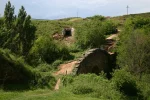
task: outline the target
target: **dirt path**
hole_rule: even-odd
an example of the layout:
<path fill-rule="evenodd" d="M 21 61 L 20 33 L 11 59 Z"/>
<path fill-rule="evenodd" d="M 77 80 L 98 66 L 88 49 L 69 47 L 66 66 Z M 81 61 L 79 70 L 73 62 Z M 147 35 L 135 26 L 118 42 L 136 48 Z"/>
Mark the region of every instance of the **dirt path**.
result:
<path fill-rule="evenodd" d="M 113 39 L 119 36 L 117 35 L 119 34 L 114 34 L 112 35 L 107 38 L 106 39 L 106 40 Z"/>
<path fill-rule="evenodd" d="M 57 82 L 55 86 L 54 90 L 59 90 L 59 86 L 61 81 L 60 78 L 57 80 Z"/>
<path fill-rule="evenodd" d="M 73 61 L 65 64 L 62 64 L 57 68 L 61 69 L 53 74 L 57 76 L 58 75 L 62 75 L 71 74 L 75 64 L 77 63 L 77 61 Z"/>
<path fill-rule="evenodd" d="M 107 38 L 106 39 L 105 50 L 110 54 L 115 54 L 111 52 L 114 48 L 116 44 L 116 42 L 118 39 L 118 37 L 119 33 L 114 34 L 111 35 Z M 120 31 L 121 30 L 117 31 L 120 32 Z"/>
<path fill-rule="evenodd" d="M 75 65 L 77 62 L 78 61 L 73 61 L 65 64 L 61 64 L 59 67 L 60 70 L 54 73 L 55 76 L 60 75 L 66 75 L 67 73 L 67 75 L 72 73 L 73 69 L 74 69 Z M 59 90 L 60 82 L 61 84 L 61 80 L 60 77 L 57 81 L 57 82 L 55 86 L 54 90 Z"/>

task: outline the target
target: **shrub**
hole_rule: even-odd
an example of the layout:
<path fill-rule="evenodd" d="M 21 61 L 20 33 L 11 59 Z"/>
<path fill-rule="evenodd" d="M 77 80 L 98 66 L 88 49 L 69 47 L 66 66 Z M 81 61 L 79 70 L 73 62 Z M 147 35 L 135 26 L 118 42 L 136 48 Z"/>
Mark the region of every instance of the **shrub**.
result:
<path fill-rule="evenodd" d="M 37 81 L 37 83 L 36 87 L 39 88 L 44 88 L 49 87 L 47 88 L 53 89 L 53 88 L 56 83 L 56 79 L 49 73 L 42 75 L 41 76 Z"/>
<path fill-rule="evenodd" d="M 78 85 L 80 86 L 74 87 L 73 92 L 75 94 L 86 94 L 91 93 L 95 90 L 91 89 L 93 88 L 87 85 L 81 85 L 83 86 Z"/>
<path fill-rule="evenodd" d="M 121 32 L 120 36 L 119 34 L 120 38 L 120 42 L 117 49 L 119 54 L 117 58 L 119 66 L 121 67 L 126 66 L 128 66 L 129 71 L 135 74 L 141 74 L 149 71 L 150 61 L 149 59 L 150 55 L 150 48 L 149 43 L 150 45 L 149 31 L 148 27 L 150 24 L 149 18 L 137 17 L 134 18 L 130 18 L 125 22 L 125 26 L 123 32 Z"/>
<path fill-rule="evenodd" d="M 52 66 L 46 63 L 38 65 L 36 69 L 40 72 L 47 72 L 51 70 L 52 70 Z"/>
<path fill-rule="evenodd" d="M 104 16 L 98 15 L 96 15 L 92 17 L 86 17 L 89 19 L 95 20 L 104 21 L 106 18 Z"/>
<path fill-rule="evenodd" d="M 104 42 L 105 38 L 103 33 L 101 32 L 101 28 L 100 28 L 102 24 L 101 23 L 100 21 L 89 21 L 82 24 L 82 25 L 78 27 L 75 35 L 76 40 L 76 44 L 79 48 L 84 49 L 86 49 L 90 47 L 90 48 L 94 48 L 98 47 L 97 48 L 101 46 Z"/>
<path fill-rule="evenodd" d="M 4 83 L 8 84 L 6 83 L 12 84 L 10 83 L 18 84 L 20 83 L 25 84 L 29 84 L 31 80 L 36 80 L 36 76 L 38 76 L 38 73 L 34 71 L 31 67 L 32 66 L 27 65 L 22 58 L 17 56 L 13 54 L 8 50 L 6 50 L 0 49 L 0 83 L 3 84 L 1 83 L 6 84 Z"/>
<path fill-rule="evenodd" d="M 144 100 L 149 100 L 150 98 L 150 74 L 143 74 L 140 80 L 139 79 L 137 75 L 137 84 L 141 91 L 141 95 L 143 96 Z"/>
<path fill-rule="evenodd" d="M 118 62 L 118 63 L 120 66 L 121 67 L 128 66 L 129 71 L 136 74 L 141 74 L 145 72 L 148 72 L 150 69 L 149 70 L 150 62 L 149 64 L 150 60 L 149 58 L 150 56 L 150 45 L 149 45 L 150 43 L 149 34 L 144 32 L 144 30 L 140 29 L 136 30 L 129 32 L 126 33 L 125 31 L 122 35 L 121 38 L 120 44 L 117 49 L 118 49 L 119 54 L 117 58 Z"/>
<path fill-rule="evenodd" d="M 73 53 L 76 53 L 82 51 L 81 48 L 77 47 L 79 46 L 75 44 L 73 44 L 69 47 L 69 51 Z"/>
<path fill-rule="evenodd" d="M 150 18 L 142 17 L 135 17 L 132 21 L 132 23 L 134 27 L 134 28 L 138 28 L 149 27 L 150 25 Z"/>
<path fill-rule="evenodd" d="M 110 20 L 103 22 L 102 27 L 101 25 L 102 31 L 105 35 L 109 35 L 113 33 L 116 33 L 117 31 L 116 27 L 117 29 L 116 25 L 111 21 Z"/>
<path fill-rule="evenodd" d="M 135 78 L 128 72 L 124 69 L 120 69 L 122 70 L 117 70 L 114 72 L 112 80 L 115 84 L 117 89 L 121 91 L 121 92 L 127 96 L 135 97 L 139 98 L 138 97 L 140 93 L 140 90 L 139 90 L 137 85 L 136 82 Z"/>
<path fill-rule="evenodd" d="M 60 45 L 60 43 L 56 42 L 49 37 L 45 36 L 42 36 L 38 38 L 35 43 L 32 49 L 28 58 L 28 62 L 33 65 L 38 65 L 38 64 L 43 62 L 46 63 L 44 62 L 51 64 L 53 62 L 58 59 L 67 60 L 65 59 L 70 59 L 70 56 L 68 48 L 65 46 Z"/>
<path fill-rule="evenodd" d="M 58 66 L 64 62 L 61 60 L 57 60 L 55 61 L 54 61 L 52 65 L 54 69 L 57 69 Z"/>
<path fill-rule="evenodd" d="M 73 78 L 73 81 L 72 78 L 69 78 L 70 81 L 71 79 L 70 84 L 71 85 L 68 85 L 69 83 L 67 85 L 67 89 L 73 93 L 79 95 L 84 95 L 92 97 L 94 97 L 106 100 L 107 99 L 115 100 L 119 100 L 124 97 L 115 89 L 115 87 L 113 83 L 112 83 L 108 80 L 100 76 L 98 76 L 94 74 L 84 74 L 86 75 L 82 74 L 84 75 L 80 75 Z"/>
<path fill-rule="evenodd" d="M 47 87 L 51 88 L 53 87 L 55 82 L 56 82 L 54 77 L 49 73 L 47 74 L 43 74 L 39 72 L 42 71 L 43 71 L 43 69 L 38 70 L 34 70 L 31 66 L 27 65 L 22 58 L 17 56 L 14 54 L 13 54 L 8 50 L 6 50 L 0 49 L 0 85 L 2 85 L 4 89 L 10 89 L 17 90 L 23 88 L 21 87 L 30 88 L 35 88 L 42 87 L 40 88 Z M 45 71 L 45 68 L 44 70 Z"/>
<path fill-rule="evenodd" d="M 93 48 L 100 48 L 101 46 L 105 41 L 105 35 L 112 34 L 112 33 L 116 33 L 117 29 L 116 31 L 116 27 L 115 24 L 111 21 L 102 21 L 104 22 L 97 20 L 93 20 L 85 22 L 84 22 L 81 24 L 82 25 L 77 27 L 75 36 L 76 40 L 76 45 L 77 47 L 82 49 Z"/>
<path fill-rule="evenodd" d="M 63 86 L 66 86 L 72 83 L 73 81 L 74 76 L 70 75 L 68 76 L 63 76 L 62 79 Z"/>
<path fill-rule="evenodd" d="M 139 16 L 135 17 L 134 18 L 132 17 L 128 18 L 125 23 L 124 27 L 127 32 L 129 32 L 135 29 L 140 29 L 145 28 L 143 29 L 149 30 L 150 24 L 150 18 L 148 17 L 140 17 Z"/>
<path fill-rule="evenodd" d="M 143 78 L 145 75 L 145 74 L 149 74 L 150 68 L 149 70 L 150 62 L 149 58 L 150 56 L 150 48 L 149 44 L 150 44 L 149 34 L 150 30 L 149 32 L 150 19 L 145 17 L 132 17 L 126 20 L 128 21 L 125 22 L 125 26 L 123 30 L 119 36 L 120 36 L 120 39 L 117 50 L 118 50 L 118 54 L 117 59 L 119 66 L 124 69 L 123 67 L 126 66 L 127 70 L 122 70 L 114 73 L 116 73 L 114 77 L 115 78 L 119 81 L 115 81 L 118 82 L 120 84 L 119 89 L 125 94 L 131 96 L 136 98 L 134 99 L 143 99 L 143 96 L 145 100 L 148 99 L 149 89 L 149 85 L 146 85 L 150 83 L 143 80 Z M 133 75 L 135 76 L 133 79 Z M 118 80 L 117 78 L 118 76 Z M 126 72 L 127 71 L 129 72 Z"/>

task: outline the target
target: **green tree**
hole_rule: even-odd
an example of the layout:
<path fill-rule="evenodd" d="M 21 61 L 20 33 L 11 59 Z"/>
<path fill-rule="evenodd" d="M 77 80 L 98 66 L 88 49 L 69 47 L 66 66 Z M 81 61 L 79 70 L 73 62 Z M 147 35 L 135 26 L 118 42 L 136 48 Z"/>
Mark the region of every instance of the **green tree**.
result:
<path fill-rule="evenodd" d="M 146 19 L 139 17 L 135 17 L 137 18 L 131 18 L 126 20 L 125 26 L 123 31 L 120 35 L 120 42 L 118 48 L 118 62 L 121 68 L 122 67 L 127 66 L 128 70 L 133 73 L 135 74 L 139 74 L 141 79 L 142 74 L 146 72 L 150 71 L 150 59 L 149 61 L 150 53 L 150 35 L 149 36 L 150 30 L 149 32 L 148 26 L 150 25 L 150 21 L 148 21 L 148 18 L 144 18 Z M 143 20 L 143 21 L 141 20 L 142 18 Z"/>
<path fill-rule="evenodd" d="M 4 40 L 3 39 L 3 29 L 2 31 L 3 27 L 3 22 L 4 22 L 2 18 L 0 18 L 0 48 L 2 45 Z"/>
<path fill-rule="evenodd" d="M 14 8 L 15 10 L 14 6 L 12 6 L 10 2 L 9 0 L 5 7 L 4 16 L 4 24 L 7 29 L 11 29 L 13 22 L 15 18 L 14 13 Z"/>
<path fill-rule="evenodd" d="M 150 53 L 150 40 L 149 36 L 145 35 L 142 31 L 137 30 L 133 32 L 127 37 L 126 36 L 126 40 L 123 41 L 120 47 L 119 54 L 118 58 L 120 66 L 128 66 L 129 70 L 132 72 L 137 74 L 145 72 L 149 70 L 150 70 L 150 62 L 149 64 L 150 60 L 149 61 Z"/>
<path fill-rule="evenodd" d="M 11 50 L 12 52 L 25 56 L 27 56 L 33 44 L 35 36 L 35 33 L 36 29 L 34 25 L 32 25 L 31 20 L 31 16 L 27 14 L 24 7 L 22 6 L 20 10 L 19 11 L 18 16 L 14 16 L 14 6 L 11 6 L 11 4 L 9 0 L 8 3 L 6 5 L 4 13 L 4 26 L 1 31 L 0 35 L 0 39 L 2 40 L 0 44 L 2 48 L 7 48 Z"/>
<path fill-rule="evenodd" d="M 32 16 L 28 15 L 27 14 L 24 7 L 22 6 L 20 10 L 19 11 L 16 22 L 16 30 L 18 34 L 18 41 L 17 39 L 18 43 L 18 47 L 20 51 L 19 52 L 24 56 L 26 56 L 31 48 L 33 44 L 35 36 L 35 32 L 36 28 L 32 25 L 31 21 L 31 17 Z"/>
<path fill-rule="evenodd" d="M 23 52 L 22 50 L 23 55 L 26 55 L 24 56 L 28 55 L 29 52 L 34 43 L 35 35 L 36 28 L 31 22 L 31 17 L 32 16 L 28 15 L 25 20 L 23 24 L 24 33 L 22 34 L 24 34 L 22 42 L 23 46 L 22 48 Z"/>
<path fill-rule="evenodd" d="M 12 6 L 10 2 L 9 0 L 5 7 L 4 16 L 2 19 L 1 27 L 1 31 L 0 35 L 1 41 L 0 46 L 4 48 L 7 48 L 5 47 L 9 48 L 13 47 L 12 44 L 13 44 L 12 39 L 13 41 L 14 29 L 14 20 L 15 22 L 14 9 L 15 9 L 14 6 Z"/>

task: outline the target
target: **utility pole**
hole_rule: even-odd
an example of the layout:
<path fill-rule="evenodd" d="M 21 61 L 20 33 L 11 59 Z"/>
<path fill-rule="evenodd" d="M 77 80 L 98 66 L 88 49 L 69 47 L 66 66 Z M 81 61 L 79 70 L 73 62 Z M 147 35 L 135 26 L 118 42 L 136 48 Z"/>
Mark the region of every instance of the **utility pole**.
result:
<path fill-rule="evenodd" d="M 126 8 L 127 8 L 127 14 L 128 16 L 128 11 L 129 7 L 128 4 Z"/>
<path fill-rule="evenodd" d="M 77 18 L 78 16 L 78 10 L 77 12 Z"/>
<path fill-rule="evenodd" d="M 78 16 L 79 12 L 78 14 L 78 8 L 77 11 L 77 18 Z"/>

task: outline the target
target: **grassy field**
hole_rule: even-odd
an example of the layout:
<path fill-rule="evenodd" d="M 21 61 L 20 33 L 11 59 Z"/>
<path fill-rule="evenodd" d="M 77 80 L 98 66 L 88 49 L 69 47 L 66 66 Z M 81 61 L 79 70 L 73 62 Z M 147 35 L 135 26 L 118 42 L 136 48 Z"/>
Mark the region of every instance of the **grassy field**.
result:
<path fill-rule="evenodd" d="M 53 91 L 46 89 L 43 90 L 36 90 L 30 91 L 32 90 L 26 91 L 22 91 L 18 92 L 20 91 L 9 92 L 9 91 L 7 92 L 0 90 L 0 100 L 100 100 L 96 98 L 93 98 L 85 96 L 75 95 L 70 93 L 66 91 Z"/>

